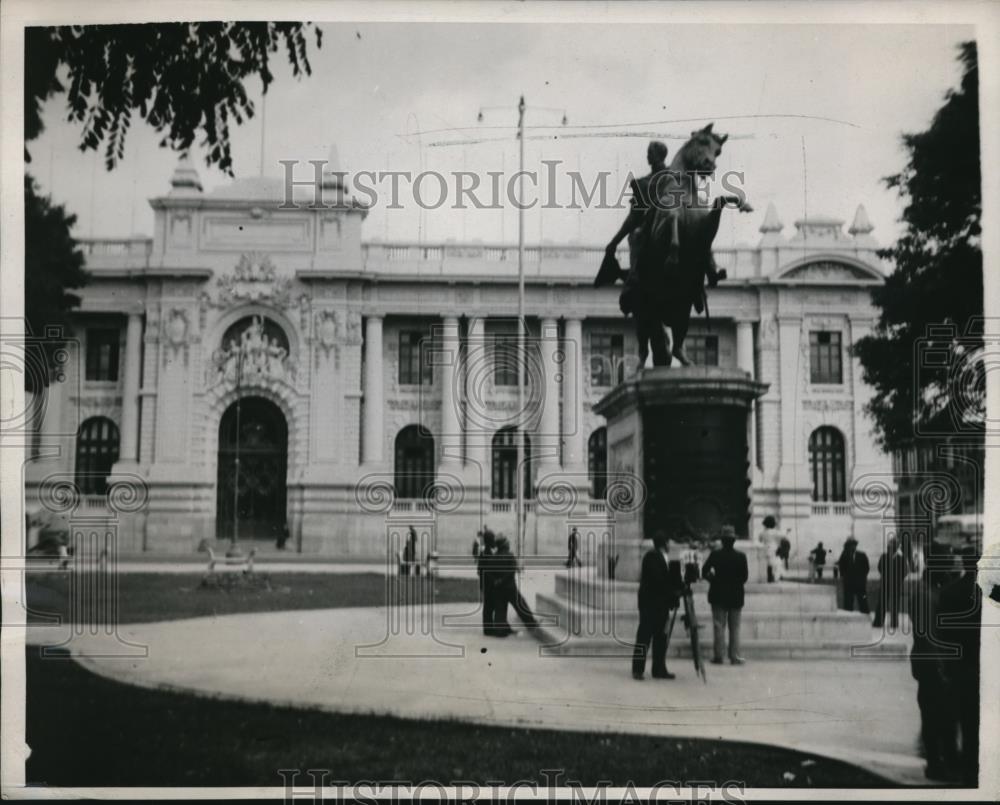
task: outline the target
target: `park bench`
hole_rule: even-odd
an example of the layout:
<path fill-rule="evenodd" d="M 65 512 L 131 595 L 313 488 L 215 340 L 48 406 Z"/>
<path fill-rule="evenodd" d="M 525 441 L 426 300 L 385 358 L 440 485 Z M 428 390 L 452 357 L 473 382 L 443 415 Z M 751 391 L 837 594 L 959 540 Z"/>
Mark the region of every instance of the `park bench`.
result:
<path fill-rule="evenodd" d="M 253 574 L 256 549 L 251 549 L 247 555 L 240 554 L 235 556 L 224 555 L 218 557 L 213 549 L 206 540 L 201 542 L 200 549 L 208 554 L 207 574 L 212 575 L 217 571 L 222 572 L 242 572 L 246 574 Z"/>
<path fill-rule="evenodd" d="M 420 575 L 422 571 L 428 575 L 432 576 L 436 576 L 438 571 L 438 563 L 439 557 L 437 552 L 429 552 L 423 564 L 419 560 L 405 561 L 404 560 L 400 551 L 396 551 L 395 554 L 398 571 L 398 575 L 402 576 L 407 575 Z"/>

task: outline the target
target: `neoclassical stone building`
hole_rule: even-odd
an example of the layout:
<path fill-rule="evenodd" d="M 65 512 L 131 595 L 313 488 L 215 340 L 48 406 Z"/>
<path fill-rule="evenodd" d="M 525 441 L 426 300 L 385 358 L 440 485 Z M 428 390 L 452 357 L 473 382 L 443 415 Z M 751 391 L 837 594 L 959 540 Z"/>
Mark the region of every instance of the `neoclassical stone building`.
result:
<path fill-rule="evenodd" d="M 365 212 L 328 176 L 326 188 L 339 202 L 328 209 L 284 209 L 281 180 L 250 178 L 205 192 L 193 167 L 182 161 L 165 196 L 153 199 L 155 230 L 151 239 L 84 241 L 91 278 L 75 321 L 62 382 L 52 384 L 43 407 L 43 426 L 25 474 L 29 503 L 52 478 L 70 479 L 81 493 L 80 508 L 92 514 L 104 511 L 108 483 L 124 477 L 144 486 L 145 500 L 117 529 L 122 551 L 190 552 L 206 537 L 271 540 L 287 526 L 290 547 L 305 553 L 379 555 L 385 552 L 386 523 L 418 520 L 429 527 L 437 550 L 465 552 L 481 524 L 513 534 L 517 419 L 517 251 L 512 246 L 475 243 L 385 243 L 361 238 Z M 869 393 L 848 348 L 874 325 L 869 290 L 885 276 L 867 216 L 860 205 L 847 232 L 833 217 L 796 221 L 789 237 L 773 206 L 766 211 L 757 245 L 716 251 L 730 278 L 711 293 L 711 320 L 695 319 L 687 348 L 699 363 L 742 368 L 771 386 L 752 416 L 753 533 L 764 514 L 773 513 L 804 555 L 819 538 L 836 548 L 852 534 L 873 550 L 882 533 L 882 509 L 857 500 L 851 487 L 870 476 L 891 484 L 890 462 L 876 447 L 862 409 Z M 525 552 L 562 551 L 570 525 L 608 520 L 604 421 L 590 407 L 636 367 L 632 324 L 620 317 L 617 289 L 591 287 L 602 248 L 544 244 L 526 248 L 526 313 L 529 335 L 524 416 L 527 444 Z"/>

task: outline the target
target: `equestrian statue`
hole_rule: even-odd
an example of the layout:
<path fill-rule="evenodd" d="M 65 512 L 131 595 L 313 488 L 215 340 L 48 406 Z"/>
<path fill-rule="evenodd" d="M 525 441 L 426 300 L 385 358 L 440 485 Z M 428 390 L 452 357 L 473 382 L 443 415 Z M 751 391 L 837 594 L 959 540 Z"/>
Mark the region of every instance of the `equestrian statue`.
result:
<path fill-rule="evenodd" d="M 682 366 L 691 365 L 683 347 L 693 307 L 698 313 L 707 312 L 706 286 L 715 287 L 727 274 L 716 266 L 711 247 L 718 229 L 722 209 L 732 205 L 742 212 L 753 211 L 743 194 L 704 198 L 699 181 L 715 173 L 717 159 L 728 136 L 713 133 L 713 123 L 693 133 L 666 168 L 667 147 L 662 143 L 653 141 L 646 152 L 651 174 L 632 181 L 632 205 L 626 220 L 609 244 L 594 284 L 599 287 L 625 281 L 619 304 L 624 314 L 634 316 L 639 347 L 640 366 L 644 365 L 651 350 L 654 366 L 669 366 L 674 359 Z M 614 254 L 618 245 L 627 235 L 630 248 L 630 269 L 622 270 Z M 670 327 L 671 341 L 668 349 L 664 327 Z"/>

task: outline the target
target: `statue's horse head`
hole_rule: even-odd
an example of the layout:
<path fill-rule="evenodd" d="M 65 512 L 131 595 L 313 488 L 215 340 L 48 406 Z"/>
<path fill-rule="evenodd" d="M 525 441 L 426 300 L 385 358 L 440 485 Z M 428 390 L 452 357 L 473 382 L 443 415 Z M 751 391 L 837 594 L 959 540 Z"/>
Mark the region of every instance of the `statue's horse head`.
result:
<path fill-rule="evenodd" d="M 678 152 L 674 164 L 685 172 L 700 175 L 709 175 L 715 172 L 716 160 L 721 153 L 722 147 L 729 135 L 718 135 L 712 132 L 714 124 L 710 123 L 702 129 L 692 132 L 691 137 Z"/>

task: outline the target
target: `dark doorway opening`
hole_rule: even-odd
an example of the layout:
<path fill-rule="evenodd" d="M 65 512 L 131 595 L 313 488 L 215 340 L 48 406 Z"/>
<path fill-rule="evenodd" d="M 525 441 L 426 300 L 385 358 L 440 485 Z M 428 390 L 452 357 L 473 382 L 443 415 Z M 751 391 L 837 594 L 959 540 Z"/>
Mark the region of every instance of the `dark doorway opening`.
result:
<path fill-rule="evenodd" d="M 287 512 L 287 496 L 286 492 L 288 431 L 285 417 L 277 405 L 260 397 L 246 397 L 228 407 L 221 420 L 219 434 L 217 498 L 217 537 L 221 539 L 258 539 L 275 541 L 285 525 Z"/>

